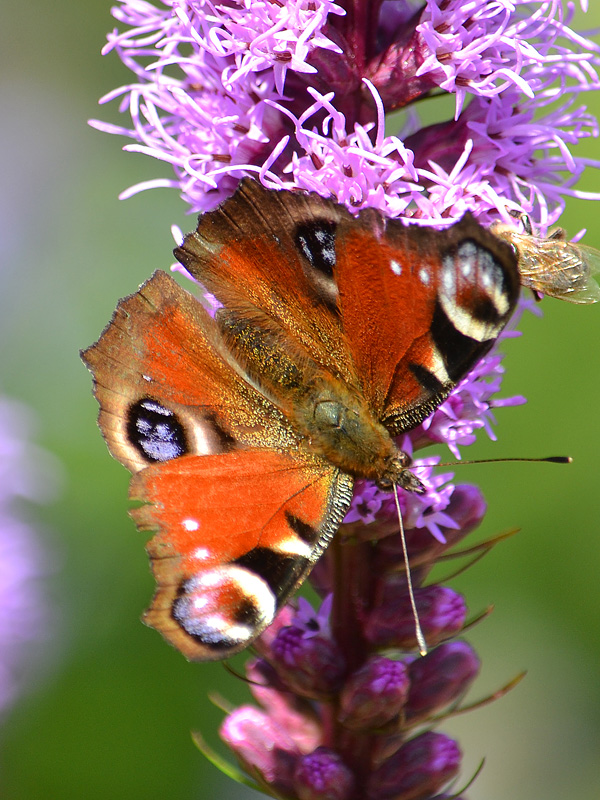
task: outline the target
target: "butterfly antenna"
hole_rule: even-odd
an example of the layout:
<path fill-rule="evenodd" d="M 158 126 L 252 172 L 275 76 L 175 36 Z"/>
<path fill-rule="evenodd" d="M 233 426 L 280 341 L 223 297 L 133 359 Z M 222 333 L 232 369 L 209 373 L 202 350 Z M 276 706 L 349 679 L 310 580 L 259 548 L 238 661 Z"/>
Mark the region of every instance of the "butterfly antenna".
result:
<path fill-rule="evenodd" d="M 504 463 L 513 462 L 557 463 L 558 464 L 569 464 L 573 462 L 572 458 L 568 456 L 552 456 L 550 457 L 538 457 L 534 458 L 518 457 L 506 457 L 485 459 L 469 460 L 460 460 L 440 463 L 435 466 L 439 467 L 456 466 L 468 464 Z"/>
<path fill-rule="evenodd" d="M 398 494 L 398 487 L 394 485 L 394 496 L 398 516 L 404 561 L 406 570 L 407 585 L 415 626 L 415 633 L 419 648 L 420 655 L 423 656 L 427 655 L 428 649 L 423 632 L 421 627 L 415 600 L 407 546 L 402 516 Z"/>

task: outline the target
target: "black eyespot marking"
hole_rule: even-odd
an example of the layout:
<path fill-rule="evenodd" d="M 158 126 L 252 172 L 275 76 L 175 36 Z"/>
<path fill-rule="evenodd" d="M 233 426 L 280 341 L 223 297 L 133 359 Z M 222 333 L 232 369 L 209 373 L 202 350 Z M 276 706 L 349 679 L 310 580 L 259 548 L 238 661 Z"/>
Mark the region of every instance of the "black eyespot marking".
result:
<path fill-rule="evenodd" d="M 495 303 L 491 298 L 484 297 L 480 297 L 472 305 L 470 312 L 472 317 L 479 322 L 492 326 L 500 327 L 506 315 L 501 313 Z"/>
<path fill-rule="evenodd" d="M 133 404 L 128 410 L 127 427 L 127 435 L 131 444 L 135 446 L 142 456 L 152 462 L 160 462 L 167 461 L 185 454 L 188 450 L 184 429 L 174 413 L 153 399 L 145 398 Z"/>
<path fill-rule="evenodd" d="M 317 541 L 319 533 L 313 526 L 303 521 L 299 518 L 287 511 L 285 513 L 286 520 L 291 529 L 297 534 L 302 541 L 310 545 L 314 544 Z"/>
<path fill-rule="evenodd" d="M 272 622 L 276 612 L 276 599 L 262 577 L 244 567 L 232 562 L 196 574 L 180 583 L 170 609 L 171 618 L 184 633 L 195 641 L 210 658 L 221 658 L 246 646 L 263 629 Z"/>
<path fill-rule="evenodd" d="M 226 617 L 216 618 L 212 626 L 206 624 L 201 620 L 196 620 L 190 610 L 190 604 L 187 595 L 187 582 L 183 582 L 178 591 L 179 596 L 174 602 L 171 609 L 171 617 L 185 632 L 190 637 L 208 650 L 216 654 L 226 653 L 238 643 L 236 639 L 228 634 L 228 626 Z"/>
<path fill-rule="evenodd" d="M 262 617 L 261 612 L 255 603 L 253 598 L 249 597 L 250 598 L 244 598 L 233 613 L 233 621 L 239 625 L 244 625 L 248 627 L 256 627 L 261 623 Z"/>
<path fill-rule="evenodd" d="M 419 382 L 421 386 L 433 394 L 438 394 L 444 390 L 444 384 L 428 369 L 422 365 L 417 363 L 409 363 L 408 367 Z"/>
<path fill-rule="evenodd" d="M 267 547 L 257 547 L 237 559 L 233 563 L 246 569 L 263 579 L 275 597 L 286 595 L 291 591 L 306 568 L 307 560 L 297 556 L 286 556 Z"/>
<path fill-rule="evenodd" d="M 462 378 L 466 373 L 491 347 L 493 340 L 483 344 L 470 337 L 462 334 L 448 317 L 444 309 L 438 300 L 436 304 L 431 326 L 431 333 L 435 344 L 442 356 L 450 379 L 456 381 Z"/>
<path fill-rule="evenodd" d="M 298 248 L 313 268 L 329 278 L 333 277 L 333 270 L 336 264 L 335 241 L 336 224 L 326 220 L 318 220 L 313 222 L 297 226 L 295 234 L 295 241 Z"/>

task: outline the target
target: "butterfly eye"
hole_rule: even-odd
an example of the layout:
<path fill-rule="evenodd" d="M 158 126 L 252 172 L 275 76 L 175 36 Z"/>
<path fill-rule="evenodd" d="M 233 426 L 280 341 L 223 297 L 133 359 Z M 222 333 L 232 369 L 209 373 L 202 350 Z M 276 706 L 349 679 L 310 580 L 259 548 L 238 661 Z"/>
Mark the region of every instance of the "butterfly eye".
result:
<path fill-rule="evenodd" d="M 338 428 L 342 427 L 343 407 L 341 403 L 330 401 L 321 401 L 315 406 L 314 419 L 315 423 L 320 427 L 327 427 Z"/>
<path fill-rule="evenodd" d="M 183 427 L 174 413 L 149 397 L 135 403 L 128 409 L 127 434 L 130 442 L 146 460 L 153 462 L 164 462 L 183 455 L 188 451 L 188 447 Z"/>

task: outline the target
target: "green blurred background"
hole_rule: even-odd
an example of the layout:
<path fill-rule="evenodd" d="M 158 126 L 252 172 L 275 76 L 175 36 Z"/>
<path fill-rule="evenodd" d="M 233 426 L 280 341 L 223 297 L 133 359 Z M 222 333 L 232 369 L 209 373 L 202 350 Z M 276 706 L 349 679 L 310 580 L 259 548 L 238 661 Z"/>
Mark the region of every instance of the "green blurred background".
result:
<path fill-rule="evenodd" d="M 109 457 L 95 424 L 96 406 L 77 350 L 96 339 L 120 297 L 131 292 L 156 268 L 171 264 L 171 222 L 189 230 L 194 225 L 174 190 L 157 190 L 120 203 L 117 193 L 135 182 L 171 172 L 157 162 L 119 151 L 124 140 L 91 130 L 85 123 L 90 116 L 117 121 L 116 110 L 96 107 L 97 98 L 130 78 L 115 56 L 100 57 L 105 34 L 113 25 L 107 0 L 4 1 L 1 38 L 0 225 L 3 258 L 0 295 L 0 389 L 30 405 L 39 418 L 38 441 L 61 460 L 64 472 L 63 490 L 57 502 L 36 512 L 53 564 L 48 590 L 56 623 L 40 658 L 39 680 L 5 722 L 0 735 L 0 796 L 6 800 L 138 798 L 248 798 L 255 795 L 219 777 L 192 745 L 189 731 L 198 727 L 213 741 L 220 716 L 206 697 L 213 690 L 238 703 L 247 691 L 219 665 L 191 665 L 138 620 L 154 589 L 140 535 L 126 516 L 127 472 Z M 486 768 L 468 794 L 471 800 L 525 798 L 585 800 L 600 795 L 599 582 L 600 559 L 598 493 L 600 307 L 577 307 L 551 300 L 543 304 L 545 318 L 525 317 L 522 339 L 507 344 L 505 394 L 522 393 L 529 398 L 527 406 L 499 411 L 498 444 L 481 437 L 468 456 L 570 454 L 573 466 L 509 465 L 458 468 L 457 480 L 480 482 L 490 506 L 480 537 L 518 525 L 523 530 L 454 583 L 466 596 L 473 612 L 495 604 L 495 614 L 471 633 L 485 666 L 471 696 L 472 700 L 494 690 L 524 668 L 529 676 L 506 699 L 447 724 L 444 729 L 459 736 L 465 755 L 465 781 L 485 756 Z M 600 247 L 599 204 L 572 200 L 562 222 L 572 234 L 587 226 L 587 243 Z M 598 140 L 582 144 L 579 154 L 600 157 Z M 589 172 L 580 188 L 599 189 L 598 173 Z M 600 24 L 600 8 L 595 7 L 582 25 Z M 589 97 L 591 108 L 600 116 L 600 96 Z"/>

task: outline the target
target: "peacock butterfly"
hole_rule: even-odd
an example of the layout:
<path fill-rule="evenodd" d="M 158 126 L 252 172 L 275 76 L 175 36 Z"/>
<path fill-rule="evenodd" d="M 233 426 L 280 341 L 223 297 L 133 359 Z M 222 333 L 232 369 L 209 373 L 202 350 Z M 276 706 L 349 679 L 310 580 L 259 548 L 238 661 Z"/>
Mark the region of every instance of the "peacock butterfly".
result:
<path fill-rule="evenodd" d="M 93 374 L 101 428 L 111 453 L 133 473 L 129 497 L 144 503 L 130 512 L 140 530 L 158 530 L 147 546 L 158 588 L 144 619 L 192 661 L 223 659 L 247 647 L 273 620 L 280 607 L 305 578 L 334 535 L 350 504 L 354 478 L 366 478 L 386 491 L 398 486 L 420 494 L 425 490 L 393 438 L 420 424 L 489 350 L 513 312 L 520 291 L 516 252 L 469 216 L 444 230 L 401 224 L 370 208 L 353 217 L 344 207 L 315 194 L 269 190 L 246 178 L 233 196 L 214 211 L 200 216 L 198 227 L 174 252 L 178 260 L 221 304 L 214 317 L 165 272 L 157 271 L 136 293 L 120 301 L 110 324 L 82 357 Z"/>
<path fill-rule="evenodd" d="M 600 301 L 600 288 L 591 276 L 600 272 L 600 252 L 594 248 L 569 241 L 564 229 L 556 227 L 547 238 L 535 236 L 528 215 L 522 214 L 520 218 L 522 230 L 512 225 L 498 222 L 493 224 L 489 230 L 512 246 L 517 256 L 521 285 L 532 289 L 535 295 L 547 295 L 577 304 L 590 304 Z"/>

